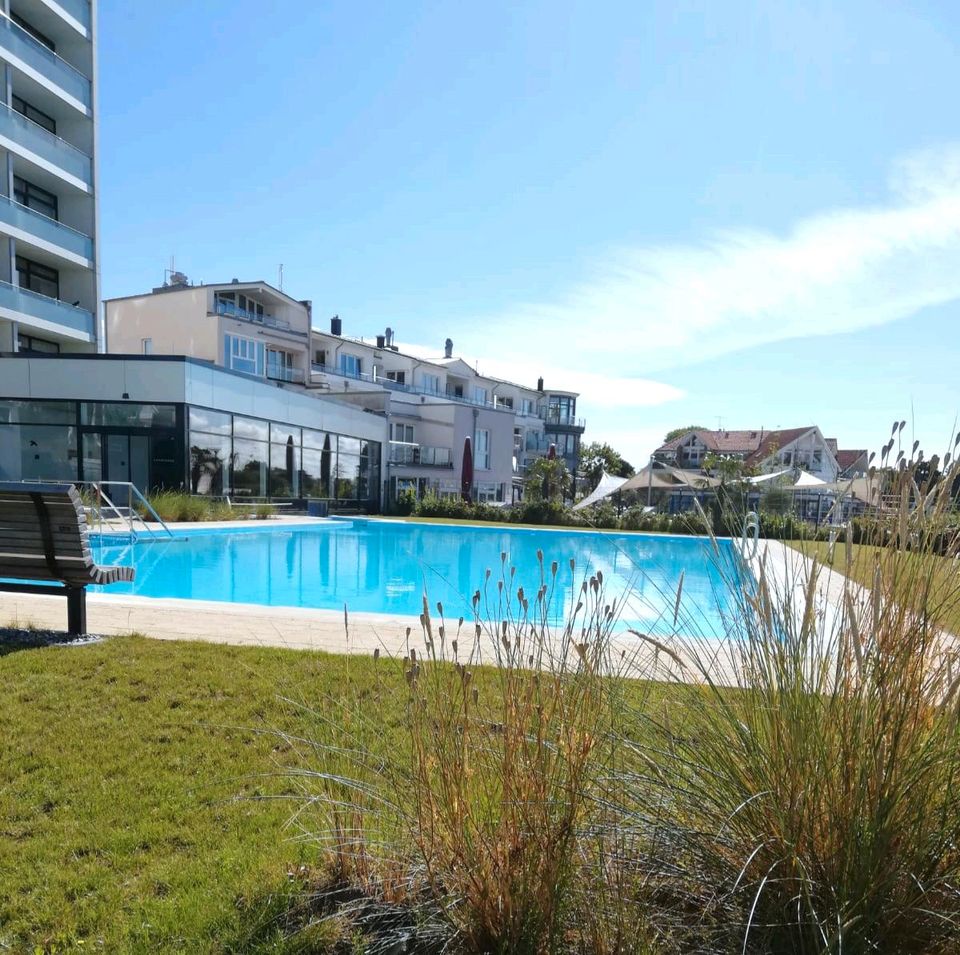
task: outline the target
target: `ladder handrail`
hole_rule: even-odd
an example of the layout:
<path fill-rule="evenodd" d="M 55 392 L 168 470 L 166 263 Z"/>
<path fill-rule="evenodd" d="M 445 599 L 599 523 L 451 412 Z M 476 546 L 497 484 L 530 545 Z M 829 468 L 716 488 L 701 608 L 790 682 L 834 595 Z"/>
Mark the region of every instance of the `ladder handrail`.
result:
<path fill-rule="evenodd" d="M 742 536 L 740 544 L 741 554 L 745 560 L 753 560 L 756 556 L 759 544 L 759 535 L 760 529 L 758 512 L 750 511 L 745 515 Z M 747 548 L 748 542 L 752 543 L 752 548 L 749 557 L 747 555 Z"/>
<path fill-rule="evenodd" d="M 136 540 L 137 536 L 134 526 L 134 520 L 138 519 L 145 529 L 152 537 L 157 534 L 147 523 L 140 512 L 133 505 L 133 497 L 137 499 L 166 533 L 172 539 L 175 535 L 157 513 L 153 507 L 133 482 L 105 481 L 99 482 L 90 482 L 109 504 L 121 520 L 123 516 L 102 489 L 104 485 L 123 487 L 127 489 L 128 499 L 128 526 L 131 534 Z"/>

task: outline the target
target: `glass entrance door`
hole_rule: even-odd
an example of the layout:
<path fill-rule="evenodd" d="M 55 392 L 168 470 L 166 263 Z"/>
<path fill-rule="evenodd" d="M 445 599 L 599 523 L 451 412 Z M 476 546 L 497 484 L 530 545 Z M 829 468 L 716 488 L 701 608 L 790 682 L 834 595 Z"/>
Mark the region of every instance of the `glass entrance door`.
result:
<path fill-rule="evenodd" d="M 131 482 L 145 495 L 151 488 L 152 443 L 158 443 L 147 434 L 135 433 L 85 432 L 82 439 L 83 469 L 84 481 L 99 481 Z M 164 442 L 169 443 L 169 439 L 160 437 L 159 444 L 165 446 Z"/>

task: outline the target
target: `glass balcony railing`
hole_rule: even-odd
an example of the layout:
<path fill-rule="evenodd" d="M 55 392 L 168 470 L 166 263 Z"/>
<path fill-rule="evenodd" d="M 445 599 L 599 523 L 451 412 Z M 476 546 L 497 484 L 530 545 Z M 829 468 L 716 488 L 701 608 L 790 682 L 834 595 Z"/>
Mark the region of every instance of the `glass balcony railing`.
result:
<path fill-rule="evenodd" d="M 268 363 L 267 368 L 266 377 L 270 379 L 275 380 L 297 383 L 303 383 L 304 379 L 304 373 L 302 369 L 293 368 L 289 367 L 273 366 Z"/>
<path fill-rule="evenodd" d="M 94 316 L 92 312 L 28 290 L 14 286 L 6 282 L 0 282 L 0 307 L 59 326 L 71 331 L 85 333 L 91 340 L 95 337 Z M 29 318 L 23 324 L 30 325 Z"/>
<path fill-rule="evenodd" d="M 0 136 L 13 143 L 13 152 L 19 152 L 21 148 L 46 161 L 84 183 L 88 188 L 92 188 L 93 183 L 91 158 L 83 152 L 4 104 L 0 104 Z"/>
<path fill-rule="evenodd" d="M 0 14 L 0 47 L 8 57 L 14 60 L 53 83 L 64 93 L 81 104 L 86 109 L 91 109 L 91 81 L 80 72 L 4 15 Z"/>
<path fill-rule="evenodd" d="M 93 260 L 94 255 L 92 238 L 14 201 L 6 196 L 0 196 L 0 231 L 4 224 L 89 261 Z"/>
<path fill-rule="evenodd" d="M 343 367 L 313 363 L 312 373 L 331 375 L 367 382 L 389 390 L 440 398 L 478 407 L 493 408 L 504 411 L 514 411 L 502 403 L 496 404 L 491 400 L 474 399 L 451 391 L 437 391 L 421 386 L 398 382 L 380 375 L 374 376 L 368 373 L 355 371 Z"/>
<path fill-rule="evenodd" d="M 577 418 L 574 413 L 547 406 L 540 409 L 539 416 L 545 423 L 583 429 L 585 428 L 585 420 L 581 418 Z"/>
<path fill-rule="evenodd" d="M 297 334 L 307 334 L 293 330 L 289 322 L 265 312 L 261 313 L 242 308 L 233 302 L 222 300 L 218 298 L 215 303 L 216 312 L 221 315 L 286 331 L 291 331 Z"/>
<path fill-rule="evenodd" d="M 390 464 L 447 468 L 453 468 L 451 448 L 441 447 L 434 447 L 405 442 L 389 441 L 388 459 Z"/>

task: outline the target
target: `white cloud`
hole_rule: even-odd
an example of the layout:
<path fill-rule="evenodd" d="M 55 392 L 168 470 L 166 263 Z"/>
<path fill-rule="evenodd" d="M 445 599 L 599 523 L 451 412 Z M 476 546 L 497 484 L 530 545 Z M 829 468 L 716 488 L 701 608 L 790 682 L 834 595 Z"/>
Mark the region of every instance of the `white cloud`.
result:
<path fill-rule="evenodd" d="M 800 220 L 784 237 L 761 231 L 738 230 L 717 234 L 700 243 L 621 249 L 557 301 L 519 304 L 504 314 L 480 320 L 463 344 L 483 355 L 491 340 L 503 342 L 513 354 L 537 356 L 558 367 L 589 368 L 607 380 L 607 372 L 624 381 L 641 370 L 699 361 L 741 348 L 790 337 L 852 331 L 906 317 L 920 309 L 960 298 L 960 146 L 925 150 L 904 158 L 893 167 L 890 180 L 891 196 L 886 205 L 829 211 Z"/>
<path fill-rule="evenodd" d="M 592 409 L 617 409 L 651 407 L 682 398 L 685 393 L 672 385 L 645 378 L 606 374 L 558 363 L 551 357 L 544 356 L 544 361 L 536 352 L 533 358 L 504 359 L 492 356 L 481 345 L 478 350 L 479 357 L 466 354 L 462 356 L 483 374 L 535 387 L 537 377 L 543 377 L 546 387 L 578 392 L 587 397 Z M 437 358 L 436 348 L 415 344 L 397 343 L 401 351 L 425 358 Z"/>
<path fill-rule="evenodd" d="M 924 308 L 960 299 L 960 146 L 956 145 L 917 151 L 892 165 L 886 204 L 825 211 L 800 220 L 785 234 L 743 229 L 720 232 L 697 243 L 621 248 L 554 301 L 521 303 L 499 315 L 482 316 L 457 332 L 457 353 L 479 359 L 480 372 L 525 382 L 542 374 L 547 384 L 581 392 L 578 412 L 588 418 L 588 440 L 605 440 L 641 461 L 661 440 L 664 427 L 684 424 L 680 390 L 642 375 L 661 369 L 690 365 L 734 351 L 787 338 L 850 332 L 905 318 Z M 419 353 L 436 357 L 436 348 L 419 348 Z"/>

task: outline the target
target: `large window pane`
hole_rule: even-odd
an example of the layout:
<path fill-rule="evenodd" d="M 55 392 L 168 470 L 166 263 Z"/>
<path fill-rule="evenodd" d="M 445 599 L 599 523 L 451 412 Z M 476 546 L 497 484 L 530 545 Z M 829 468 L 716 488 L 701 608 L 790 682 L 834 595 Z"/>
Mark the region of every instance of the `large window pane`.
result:
<path fill-rule="evenodd" d="M 76 427 L 62 426 L 0 424 L 0 480 L 18 481 L 27 480 L 74 481 L 78 479 L 77 464 Z"/>
<path fill-rule="evenodd" d="M 84 402 L 81 407 L 81 419 L 83 424 L 101 427 L 176 427 L 176 405 L 139 404 L 134 402 L 124 403 L 104 403 Z"/>
<path fill-rule="evenodd" d="M 231 435 L 231 415 L 229 414 L 191 406 L 189 414 L 189 424 L 190 430 L 225 435 Z"/>
<path fill-rule="evenodd" d="M 326 449 L 330 451 L 331 445 L 331 437 L 328 433 L 305 428 L 302 432 L 302 443 L 304 447 L 308 447 L 320 450 Z"/>
<path fill-rule="evenodd" d="M 234 439 L 232 470 L 232 486 L 234 494 L 239 497 L 265 497 L 267 489 L 267 466 L 268 444 L 261 442 L 252 441 L 245 439 Z"/>
<path fill-rule="evenodd" d="M 301 443 L 301 428 L 284 425 L 279 425 L 271 423 L 269 427 L 270 431 L 270 442 L 283 444 L 291 442 L 299 447 Z"/>
<path fill-rule="evenodd" d="M 361 452 L 361 443 L 360 439 L 340 435 L 339 438 L 339 452 L 358 456 Z"/>
<path fill-rule="evenodd" d="M 0 423 L 75 424 L 76 418 L 76 412 L 75 403 L 71 401 L 27 401 L 13 400 L 4 402 L 0 407 Z"/>
<path fill-rule="evenodd" d="M 302 453 L 301 476 L 301 496 L 312 498 L 330 498 L 329 463 L 324 470 L 324 452 L 311 448 L 304 448 Z"/>
<path fill-rule="evenodd" d="M 272 443 L 270 447 L 271 458 L 270 475 L 270 495 L 284 497 L 299 497 L 299 465 L 300 449 L 291 436 L 285 443 Z"/>
<path fill-rule="evenodd" d="M 209 495 L 222 496 L 230 486 L 229 474 L 230 468 L 231 439 L 227 436 L 190 432 L 190 493 Z"/>
<path fill-rule="evenodd" d="M 341 452 L 337 457 L 335 489 L 337 499 L 343 500 L 356 499 L 357 495 L 360 464 L 360 455 L 345 454 Z"/>
<path fill-rule="evenodd" d="M 234 433 L 235 437 L 242 438 L 247 438 L 265 442 L 269 440 L 269 427 L 268 422 L 258 419 L 244 417 L 235 415 L 233 419 Z"/>

